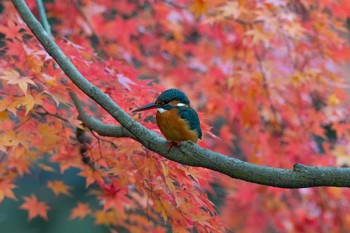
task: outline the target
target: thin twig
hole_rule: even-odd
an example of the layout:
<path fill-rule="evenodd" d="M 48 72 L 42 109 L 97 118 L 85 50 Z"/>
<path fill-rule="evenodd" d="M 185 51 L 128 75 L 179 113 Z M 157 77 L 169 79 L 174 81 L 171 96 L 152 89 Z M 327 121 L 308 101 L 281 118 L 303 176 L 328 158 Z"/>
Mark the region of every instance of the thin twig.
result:
<path fill-rule="evenodd" d="M 114 149 L 117 149 L 118 147 L 118 145 L 111 141 L 106 139 L 102 138 L 95 134 L 95 131 L 92 130 L 90 131 L 93 136 L 99 141 L 105 142 L 110 144 Z"/>

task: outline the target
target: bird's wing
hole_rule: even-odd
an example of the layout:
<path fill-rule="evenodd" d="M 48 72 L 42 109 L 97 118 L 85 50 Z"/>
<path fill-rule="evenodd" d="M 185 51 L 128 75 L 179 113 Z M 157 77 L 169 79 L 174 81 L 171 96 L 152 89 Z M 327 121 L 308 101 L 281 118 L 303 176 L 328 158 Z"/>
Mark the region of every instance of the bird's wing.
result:
<path fill-rule="evenodd" d="M 198 115 L 195 110 L 190 107 L 180 107 L 182 108 L 178 108 L 180 117 L 183 119 L 184 119 L 189 123 L 191 131 L 192 130 L 196 130 L 198 134 L 198 138 L 202 139 L 202 132 L 200 126 L 200 122 L 198 116 Z"/>

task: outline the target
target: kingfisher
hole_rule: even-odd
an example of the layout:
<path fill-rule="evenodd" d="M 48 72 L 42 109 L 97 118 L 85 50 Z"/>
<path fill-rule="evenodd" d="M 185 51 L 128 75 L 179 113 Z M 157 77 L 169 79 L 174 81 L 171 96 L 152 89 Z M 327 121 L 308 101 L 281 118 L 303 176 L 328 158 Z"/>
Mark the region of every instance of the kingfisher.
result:
<path fill-rule="evenodd" d="M 189 140 L 197 144 L 198 139 L 202 139 L 202 132 L 200 127 L 200 123 L 197 112 L 190 106 L 190 102 L 186 95 L 181 91 L 177 89 L 168 89 L 162 93 L 158 96 L 154 103 L 148 104 L 133 110 L 132 112 L 137 112 L 156 108 L 158 110 L 156 116 L 156 120 L 158 127 L 169 143 L 168 151 L 174 144 L 180 146 L 181 142 Z"/>

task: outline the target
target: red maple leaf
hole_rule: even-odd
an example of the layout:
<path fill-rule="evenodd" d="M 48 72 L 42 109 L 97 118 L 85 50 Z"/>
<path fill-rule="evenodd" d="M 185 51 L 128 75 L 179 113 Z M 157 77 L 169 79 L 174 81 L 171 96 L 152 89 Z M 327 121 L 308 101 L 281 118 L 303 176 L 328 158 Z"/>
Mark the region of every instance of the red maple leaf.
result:
<path fill-rule="evenodd" d="M 39 202 L 37 198 L 33 193 L 30 197 L 24 197 L 25 202 L 20 206 L 20 209 L 23 209 L 28 211 L 28 221 L 32 220 L 35 217 L 39 216 L 46 220 L 47 221 L 48 220 L 47 211 L 51 208 L 44 202 Z"/>

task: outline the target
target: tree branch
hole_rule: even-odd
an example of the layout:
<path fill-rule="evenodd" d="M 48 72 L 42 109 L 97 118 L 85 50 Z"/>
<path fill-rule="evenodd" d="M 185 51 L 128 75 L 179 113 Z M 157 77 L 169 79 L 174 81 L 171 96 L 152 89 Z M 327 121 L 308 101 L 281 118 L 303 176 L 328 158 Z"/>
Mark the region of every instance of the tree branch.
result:
<path fill-rule="evenodd" d="M 46 32 L 50 35 L 51 35 L 51 28 L 49 23 L 47 19 L 45 10 L 42 0 L 37 0 L 37 4 L 39 11 L 39 13 L 43 26 L 44 27 Z"/>
<path fill-rule="evenodd" d="M 306 166 L 299 164 L 295 164 L 293 170 L 268 167 L 255 165 L 202 148 L 191 142 L 183 142 L 179 148 L 173 147 L 168 154 L 167 149 L 168 145 L 165 139 L 161 137 L 154 132 L 147 129 L 133 119 L 115 103 L 113 102 L 111 98 L 83 77 L 61 50 L 45 31 L 33 15 L 23 0 L 11 0 L 24 20 L 33 33 L 38 39 L 45 49 L 56 61 L 69 78 L 86 94 L 98 104 L 102 107 L 121 124 L 120 128 L 116 128 L 116 126 L 106 125 L 91 117 L 85 117 L 82 108 L 79 109 L 81 119 L 95 131 L 108 136 L 127 136 L 132 137 L 141 143 L 147 148 L 171 160 L 187 165 L 207 168 L 227 175 L 233 178 L 244 180 L 249 182 L 271 186 L 286 188 L 299 188 L 319 186 L 327 186 L 350 187 L 350 168 L 324 167 L 318 167 Z M 122 131 L 123 127 L 128 131 Z M 117 132 L 112 133 L 113 129 Z"/>
<path fill-rule="evenodd" d="M 72 92 L 69 92 L 74 104 L 76 107 L 79 113 L 79 119 L 83 122 L 85 126 L 92 130 L 93 130 L 102 136 L 115 137 L 127 137 L 135 139 L 137 138 L 129 131 L 125 128 L 121 126 L 118 126 L 109 124 L 105 124 L 100 121 L 97 119 L 89 115 L 84 111 L 83 107 L 76 94 Z"/>

